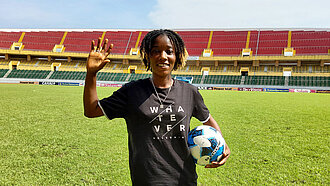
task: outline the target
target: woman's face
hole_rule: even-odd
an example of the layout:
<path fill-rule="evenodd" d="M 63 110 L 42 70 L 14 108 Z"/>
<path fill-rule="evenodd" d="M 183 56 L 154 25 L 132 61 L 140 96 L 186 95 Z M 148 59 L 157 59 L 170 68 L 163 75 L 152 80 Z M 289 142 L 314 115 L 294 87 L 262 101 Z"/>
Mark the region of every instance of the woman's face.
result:
<path fill-rule="evenodd" d="M 170 40 L 166 35 L 159 35 L 155 40 L 153 44 L 151 49 L 149 61 L 151 66 L 152 72 L 153 74 L 161 77 L 165 77 L 171 74 L 172 69 L 173 70 L 176 59 L 175 53 L 175 49 Z"/>

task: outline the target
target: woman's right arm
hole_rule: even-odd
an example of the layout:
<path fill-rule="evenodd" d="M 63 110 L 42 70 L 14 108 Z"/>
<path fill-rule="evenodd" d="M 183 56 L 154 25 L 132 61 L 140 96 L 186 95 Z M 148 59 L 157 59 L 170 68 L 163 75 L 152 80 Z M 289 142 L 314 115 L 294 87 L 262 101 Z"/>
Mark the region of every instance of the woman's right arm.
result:
<path fill-rule="evenodd" d="M 85 81 L 83 100 L 84 106 L 84 115 L 87 117 L 92 118 L 102 116 L 104 115 L 101 109 L 98 104 L 98 98 L 96 88 L 96 78 L 97 72 L 103 68 L 110 60 L 106 59 L 107 57 L 110 53 L 113 46 L 112 43 L 109 47 L 107 51 L 106 49 L 108 44 L 108 40 L 106 39 L 104 43 L 103 47 L 101 47 L 101 40 L 99 37 L 98 42 L 96 49 L 95 48 L 95 43 L 96 42 L 92 41 L 91 50 L 88 57 L 86 66 L 87 70 Z"/>

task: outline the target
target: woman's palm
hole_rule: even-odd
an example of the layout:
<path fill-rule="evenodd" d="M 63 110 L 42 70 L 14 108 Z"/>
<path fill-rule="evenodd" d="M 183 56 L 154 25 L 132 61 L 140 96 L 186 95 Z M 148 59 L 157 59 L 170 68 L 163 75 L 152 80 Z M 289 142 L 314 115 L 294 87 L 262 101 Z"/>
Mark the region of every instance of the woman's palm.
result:
<path fill-rule="evenodd" d="M 111 62 L 110 61 L 107 57 L 110 53 L 113 46 L 112 43 L 109 47 L 108 50 L 106 50 L 108 42 L 107 38 L 104 43 L 103 47 L 101 47 L 101 40 L 99 37 L 97 46 L 96 48 L 95 43 L 96 42 L 92 41 L 91 50 L 89 54 L 89 56 L 87 60 L 87 65 L 86 67 L 88 72 L 96 73 L 100 70 L 105 66 L 107 62 Z"/>

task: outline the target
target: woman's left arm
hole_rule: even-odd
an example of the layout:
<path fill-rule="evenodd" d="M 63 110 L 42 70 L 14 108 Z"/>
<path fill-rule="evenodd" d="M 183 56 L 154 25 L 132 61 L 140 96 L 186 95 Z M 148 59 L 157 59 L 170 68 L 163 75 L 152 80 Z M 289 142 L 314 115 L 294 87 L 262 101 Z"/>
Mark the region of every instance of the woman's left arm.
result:
<path fill-rule="evenodd" d="M 224 165 L 230 155 L 230 153 L 231 153 L 227 143 L 225 145 L 225 149 L 221 159 L 219 162 L 212 162 L 212 164 L 209 164 L 204 167 L 206 168 L 216 168 L 220 166 Z M 220 132 L 222 136 L 222 133 L 219 126 L 212 116 L 210 114 L 210 117 L 208 121 L 202 124 L 210 126 L 214 128 Z"/>

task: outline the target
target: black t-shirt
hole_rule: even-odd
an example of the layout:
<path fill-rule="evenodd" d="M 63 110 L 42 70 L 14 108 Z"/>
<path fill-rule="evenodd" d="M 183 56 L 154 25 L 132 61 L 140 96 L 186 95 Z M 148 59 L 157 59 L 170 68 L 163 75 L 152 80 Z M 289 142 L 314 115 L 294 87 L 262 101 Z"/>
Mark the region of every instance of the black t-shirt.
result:
<path fill-rule="evenodd" d="M 131 177 L 133 185 L 197 185 L 197 177 L 195 164 L 189 152 L 187 144 L 187 136 L 190 129 L 190 122 L 192 115 L 202 122 L 206 122 L 209 118 L 209 111 L 205 105 L 202 97 L 195 86 L 189 84 L 181 81 L 175 80 L 171 89 L 162 89 L 156 88 L 162 102 L 167 95 L 166 99 L 163 103 L 164 107 L 161 109 L 159 100 L 150 79 L 144 79 L 128 83 L 113 93 L 110 97 L 100 100 L 99 104 L 105 115 L 108 119 L 119 118 L 125 118 L 128 132 L 129 158 Z"/>

